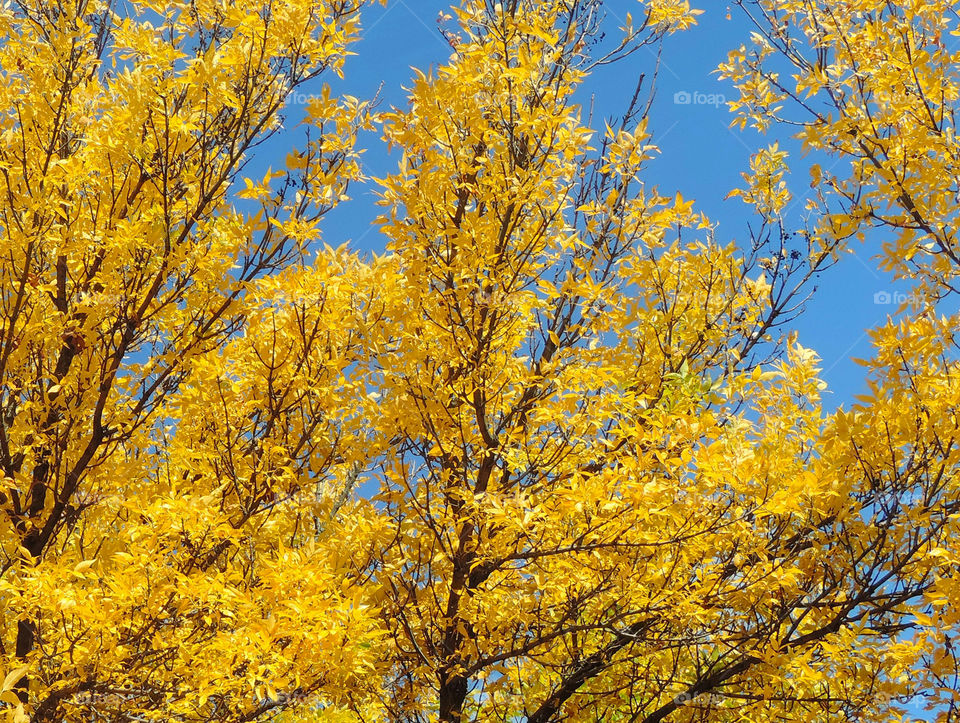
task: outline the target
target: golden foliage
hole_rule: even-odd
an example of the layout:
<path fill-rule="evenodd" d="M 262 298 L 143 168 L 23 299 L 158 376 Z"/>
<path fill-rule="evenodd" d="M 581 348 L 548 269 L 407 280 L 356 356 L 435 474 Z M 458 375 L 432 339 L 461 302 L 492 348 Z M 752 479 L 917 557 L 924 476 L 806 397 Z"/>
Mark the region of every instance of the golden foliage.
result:
<path fill-rule="evenodd" d="M 854 160 L 845 179 L 814 168 L 816 227 L 800 243 L 782 232 L 788 155 L 775 142 L 754 157 L 739 194 L 763 219 L 761 234 L 749 248 L 718 241 L 710 222 L 680 195 L 666 197 L 646 181 L 646 161 L 656 152 L 639 87 L 620 122 L 591 128 L 575 98 L 589 72 L 694 24 L 697 12 L 680 0 L 644 0 L 610 44 L 596 44 L 604 22 L 593 0 L 466 0 L 457 10 L 448 63 L 414 77 L 408 105 L 376 115 L 368 103 L 323 91 L 306 110 L 307 139 L 261 179 L 243 175 L 254 147 L 279 129 L 286 96 L 323 71 L 338 72 L 359 28 L 359 0 L 132 1 L 122 10 L 99 0 L 7 4 L 0 11 L 0 474 L 0 648 L 3 714 L 13 721 L 163 720 L 430 721 L 891 721 L 902 715 L 894 699 L 923 694 L 948 717 L 957 708 L 958 536 L 956 321 L 934 307 L 957 283 L 952 58 L 942 44 L 950 2 L 743 1 L 761 13 L 753 48 L 735 50 L 721 70 L 739 87 L 739 122 L 777 130 L 790 110 L 813 113 L 800 134 L 811 148 Z M 800 305 L 812 277 L 875 224 L 895 232 L 883 264 L 914 283 L 925 304 L 875 330 L 869 394 L 850 410 L 823 411 L 817 354 L 778 334 Z M 320 220 L 361 176 L 357 135 L 375 126 L 402 156 L 396 171 L 380 181 L 385 255 L 371 258 L 318 245 Z M 786 59 L 798 68 L 789 84 L 768 67 Z M 830 114 L 811 110 L 814 96 L 834 104 Z"/>

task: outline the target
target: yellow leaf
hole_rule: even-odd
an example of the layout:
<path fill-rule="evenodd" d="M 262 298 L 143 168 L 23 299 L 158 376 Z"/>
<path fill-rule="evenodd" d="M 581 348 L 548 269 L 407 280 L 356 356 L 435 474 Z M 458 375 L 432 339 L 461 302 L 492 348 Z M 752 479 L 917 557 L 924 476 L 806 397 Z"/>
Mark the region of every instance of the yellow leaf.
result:
<path fill-rule="evenodd" d="M 21 666 L 12 670 L 6 675 L 0 688 L 0 691 L 11 691 L 16 684 L 26 674 L 29 669 L 29 666 Z"/>

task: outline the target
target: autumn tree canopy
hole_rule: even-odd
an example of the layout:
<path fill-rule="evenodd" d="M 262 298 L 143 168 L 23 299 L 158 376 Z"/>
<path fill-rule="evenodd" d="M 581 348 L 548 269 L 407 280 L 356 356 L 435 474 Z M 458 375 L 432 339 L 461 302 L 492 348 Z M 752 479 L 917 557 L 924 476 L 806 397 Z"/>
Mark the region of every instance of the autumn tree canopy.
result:
<path fill-rule="evenodd" d="M 652 71 L 626 93 L 617 119 L 593 119 L 580 100 L 591 71 L 695 25 L 697 13 L 685 0 L 636 0 L 624 27 L 615 27 L 600 0 L 463 0 L 448 20 L 449 60 L 412 76 L 407 104 L 393 109 L 324 89 L 309 101 L 298 144 L 262 178 L 247 172 L 260 144 L 281 132 L 288 96 L 324 74 L 339 74 L 361 27 L 365 0 L 19 0 L 0 7 L 0 637 L 2 715 L 11 721 L 526 721 L 530 722 L 906 721 L 906 705 L 925 705 L 944 723 L 960 716 L 960 665 L 952 640 L 960 630 L 960 379 L 953 333 L 960 257 L 956 226 L 960 152 L 953 125 L 960 83 L 953 1 L 740 0 L 757 31 L 719 70 L 736 89 L 731 120 L 771 136 L 743 173 L 743 242 L 724 237 L 683 195 L 661 195 L 646 163 L 657 150 L 647 122 L 655 84 Z M 918 300 L 872 332 L 876 352 L 865 368 L 870 392 L 849 409 L 823 408 L 817 355 L 788 332 L 812 285 L 852 245 L 870 245 L 882 268 L 914 286 Z M 380 185 L 382 255 L 335 245 L 338 229 L 322 220 L 362 178 L 360 138 L 378 131 L 401 160 Z M 785 217 L 790 165 L 815 187 L 804 227 Z M 827 172 L 780 149 L 790 136 L 839 163 Z"/>

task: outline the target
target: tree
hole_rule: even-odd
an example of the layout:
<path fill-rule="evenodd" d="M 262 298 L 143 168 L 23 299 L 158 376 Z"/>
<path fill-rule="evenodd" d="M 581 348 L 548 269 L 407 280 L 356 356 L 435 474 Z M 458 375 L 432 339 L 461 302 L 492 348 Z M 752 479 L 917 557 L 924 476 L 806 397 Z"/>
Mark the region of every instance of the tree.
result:
<path fill-rule="evenodd" d="M 301 696 L 359 688 L 350 681 L 370 663 L 375 630 L 361 583 L 365 551 L 379 533 L 375 516 L 340 517 L 358 435 L 348 369 L 365 355 L 359 337 L 339 334 L 342 318 L 365 319 L 364 300 L 349 286 L 377 272 L 342 254 L 298 275 L 319 218 L 337 203 L 359 171 L 355 134 L 369 123 L 369 107 L 356 101 L 319 96 L 309 108 L 304 145 L 261 182 L 239 181 L 252 149 L 279 129 L 286 96 L 323 71 L 338 72 L 359 27 L 359 2 L 138 2 L 44 1 L 7 4 L 0 12 L 3 120 L 0 135 L 3 252 L 0 264 L 0 493 L 2 554 L 0 648 L 8 672 L 1 697 L 15 720 L 250 720 L 277 706 L 276 686 Z"/>
<path fill-rule="evenodd" d="M 747 244 L 725 243 L 682 196 L 666 197 L 647 181 L 649 81 L 641 81 L 621 116 L 595 133 L 578 96 L 590 71 L 693 25 L 697 13 L 681 0 L 644 0 L 611 42 L 601 0 L 466 0 L 442 28 L 454 51 L 446 65 L 416 76 L 407 107 L 376 115 L 368 104 L 325 92 L 310 104 L 302 146 L 259 182 L 243 175 L 254 146 L 279 129 L 286 95 L 324 70 L 338 71 L 359 26 L 359 2 L 141 2 L 126 10 L 82 2 L 19 4 L 3 11 L 4 126 L 0 139 L 4 247 L 0 317 L 0 466 L 4 470 L 0 650 L 8 672 L 0 697 L 13 720 L 268 720 L 356 720 L 888 721 L 898 716 L 893 698 L 927 693 L 949 721 L 957 684 L 951 637 L 957 623 L 956 371 L 949 320 L 934 313 L 952 278 L 946 148 L 911 134 L 912 144 L 888 148 L 889 126 L 869 126 L 881 110 L 894 120 L 930 106 L 913 86 L 938 78 L 943 108 L 953 97 L 950 63 L 910 35 L 936 25 L 946 2 L 900 11 L 884 3 L 761 2 L 759 58 L 737 50 L 722 71 L 737 83 L 748 119 L 778 129 L 778 96 L 773 54 L 814 69 L 793 79 L 833 97 L 848 84 L 872 91 L 845 109 L 862 124 L 814 116 L 804 137 L 819 148 L 860 159 L 847 181 L 828 179 L 809 228 L 788 232 L 786 154 L 775 144 L 757 153 L 740 194 L 762 223 Z M 816 356 L 785 332 L 811 284 L 874 219 L 902 232 L 888 254 L 916 276 L 924 306 L 877 331 L 871 398 L 848 412 L 822 410 Z M 360 176 L 356 137 L 378 122 L 403 159 L 381 186 L 387 255 L 369 258 L 327 247 L 309 261 L 321 218 Z M 900 37 L 912 62 L 890 62 Z M 929 153 L 943 164 L 927 181 Z"/>
<path fill-rule="evenodd" d="M 877 406 L 826 415 L 820 408 L 815 354 L 788 340 L 774 346 L 760 341 L 790 317 L 810 277 L 836 260 L 858 220 L 857 214 L 823 214 L 821 225 L 792 234 L 784 229 L 786 155 L 776 144 L 756 155 L 741 194 L 765 223 L 748 249 L 718 243 L 682 199 L 664 199 L 642 181 L 644 156 L 653 151 L 636 97 L 619 125 L 607 128 L 593 150 L 573 98 L 578 83 L 597 59 L 587 56 L 599 3 L 518 2 L 501 5 L 466 3 L 458 15 L 460 40 L 448 65 L 416 81 L 409 109 L 389 116 L 386 136 L 405 150 L 401 172 L 386 180 L 384 230 L 404 272 L 405 332 L 383 358 L 384 420 L 392 442 L 381 463 L 383 505 L 398 535 L 378 569 L 394 651 L 385 697 L 389 720 L 891 720 L 896 697 L 917 694 L 928 679 L 949 697 L 957 686 L 939 627 L 954 625 L 952 575 L 956 534 L 955 371 L 945 352 L 950 321 L 923 319 L 904 331 L 912 349 L 880 357 Z M 616 55 L 692 22 L 684 3 L 651 3 Z M 728 71 L 748 99 L 779 102 L 756 77 Z M 943 362 L 919 372 L 897 366 L 905 353 Z"/>
<path fill-rule="evenodd" d="M 912 290 L 897 314 L 872 332 L 875 354 L 867 363 L 870 393 L 848 412 L 841 410 L 826 421 L 838 440 L 844 476 L 858 484 L 850 489 L 862 502 L 850 510 L 876 528 L 859 546 L 884 563 L 876 578 L 890 599 L 888 618 L 904 626 L 901 641 L 890 646 L 913 678 L 895 691 L 922 698 L 939 713 L 937 720 L 954 720 L 960 713 L 960 662 L 952 642 L 958 632 L 957 595 L 957 408 L 958 392 L 956 291 L 960 267 L 956 222 L 958 212 L 956 102 L 960 88 L 956 53 L 950 49 L 949 37 L 958 35 L 956 3 L 941 1 L 898 4 L 879 2 L 757 2 L 746 0 L 736 2 L 758 25 L 752 44 L 733 51 L 722 71 L 737 84 L 741 96 L 734 103 L 739 123 L 766 129 L 789 124 L 807 149 L 828 155 L 831 167 L 808 166 L 815 195 L 808 203 L 814 219 L 812 233 L 823 242 L 851 243 L 881 240 L 877 254 L 880 267 Z"/>

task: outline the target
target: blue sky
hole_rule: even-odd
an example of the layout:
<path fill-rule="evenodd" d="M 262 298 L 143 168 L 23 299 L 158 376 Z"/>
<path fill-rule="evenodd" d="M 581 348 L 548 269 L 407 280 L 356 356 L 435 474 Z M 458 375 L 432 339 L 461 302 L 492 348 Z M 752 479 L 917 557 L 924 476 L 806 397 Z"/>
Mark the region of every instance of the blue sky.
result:
<path fill-rule="evenodd" d="M 645 181 L 668 196 L 680 192 L 716 224 L 716 239 L 746 241 L 749 225 L 758 223 L 739 199 L 724 200 L 731 189 L 742 184 L 740 173 L 747 168 L 750 154 L 776 139 L 789 150 L 796 169 L 789 183 L 795 199 L 788 217 L 799 221 L 806 192 L 810 191 L 805 165 L 815 160 L 827 171 L 835 160 L 803 158 L 785 130 L 773 129 L 767 137 L 729 127 L 733 117 L 723 101 L 732 99 L 736 93 L 730 84 L 718 79 L 715 69 L 730 49 L 748 41 L 751 24 L 737 9 L 715 0 L 692 3 L 704 10 L 695 28 L 669 37 L 664 45 L 649 128 L 661 153 L 649 166 Z M 864 368 L 853 359 L 871 356 L 867 329 L 883 321 L 896 305 L 874 303 L 877 292 L 906 291 L 879 271 L 873 256 L 879 249 L 879 238 L 869 238 L 823 274 L 804 314 L 793 323 L 801 343 L 818 351 L 828 388 L 825 406 L 850 405 L 854 395 L 865 391 Z M 437 15 L 451 6 L 444 0 L 390 0 L 386 8 L 376 4 L 365 10 L 363 38 L 351 48 L 357 54 L 347 60 L 344 80 L 324 77 L 336 90 L 367 99 L 379 92 L 383 107 L 404 105 L 413 67 L 425 69 L 447 61 L 451 50 L 437 29 Z M 594 101 L 596 127 L 602 117 L 621 112 L 640 74 L 652 75 L 657 60 L 653 49 L 642 49 L 629 58 L 596 71 L 584 85 L 582 102 Z M 323 224 L 324 241 L 334 246 L 347 242 L 357 250 L 382 252 L 385 241 L 370 223 L 380 212 L 373 204 L 375 184 L 352 186 L 352 199 L 331 213 Z M 378 133 L 363 135 L 365 173 L 375 178 L 393 171 L 398 157 L 389 155 Z M 253 166 L 269 165 L 274 148 L 281 159 L 291 141 L 282 134 L 260 148 Z M 608 0 L 606 9 L 613 28 L 628 10 L 636 8 L 636 0 Z M 295 105 L 288 110 L 291 122 L 297 117 Z M 302 88 L 302 98 L 320 86 Z"/>

